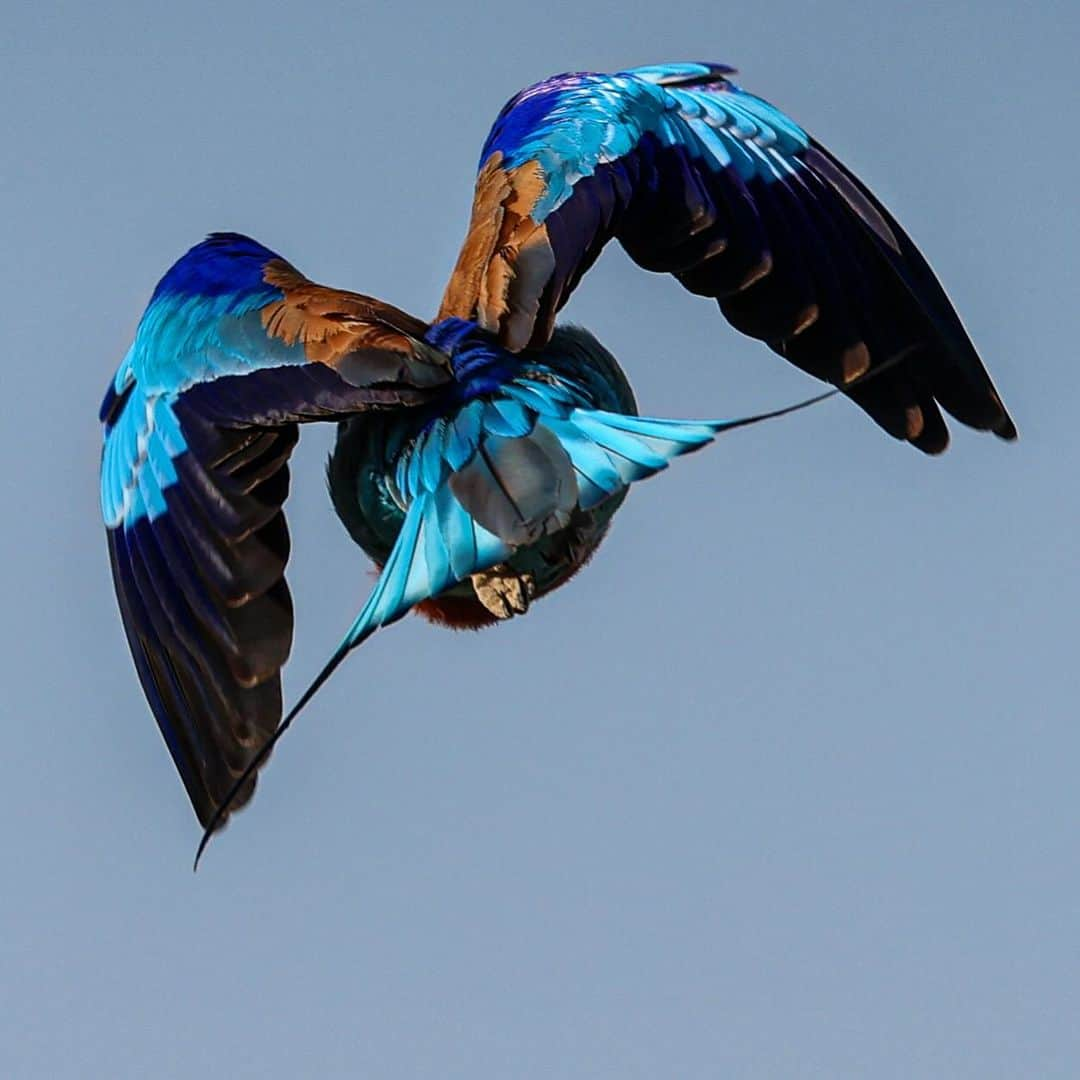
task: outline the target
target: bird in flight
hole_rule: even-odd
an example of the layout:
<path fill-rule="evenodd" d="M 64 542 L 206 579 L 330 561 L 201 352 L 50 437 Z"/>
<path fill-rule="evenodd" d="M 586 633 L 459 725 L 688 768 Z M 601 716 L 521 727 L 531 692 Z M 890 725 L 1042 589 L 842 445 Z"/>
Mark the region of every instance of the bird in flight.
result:
<path fill-rule="evenodd" d="M 886 432 L 928 454 L 941 453 L 949 440 L 942 409 L 962 423 L 1012 441 L 1017 432 L 947 296 L 911 239 L 862 182 L 784 112 L 735 85 L 731 67 L 679 62 L 622 71 L 557 75 L 517 93 L 501 110 L 482 148 L 469 228 L 436 316 L 430 323 L 370 297 L 315 284 L 273 251 L 238 233 L 215 233 L 182 256 L 159 281 L 102 405 L 101 503 L 118 603 L 139 679 L 203 829 L 203 842 L 252 796 L 258 771 L 277 737 L 348 652 L 413 608 L 442 626 L 481 627 L 519 613 L 573 576 L 595 552 L 629 486 L 729 429 L 792 410 L 784 409 L 732 422 L 640 418 L 629 384 L 615 359 L 583 328 L 556 325 L 556 315 L 607 242 L 614 238 L 640 267 L 673 275 L 688 291 L 714 299 L 730 324 L 822 381 L 849 397 Z M 292 602 L 284 576 L 290 543 L 283 510 L 299 423 L 322 420 L 339 424 L 328 474 L 333 505 L 351 536 L 381 569 L 376 585 L 330 661 L 283 721 L 280 673 L 292 646 Z"/>

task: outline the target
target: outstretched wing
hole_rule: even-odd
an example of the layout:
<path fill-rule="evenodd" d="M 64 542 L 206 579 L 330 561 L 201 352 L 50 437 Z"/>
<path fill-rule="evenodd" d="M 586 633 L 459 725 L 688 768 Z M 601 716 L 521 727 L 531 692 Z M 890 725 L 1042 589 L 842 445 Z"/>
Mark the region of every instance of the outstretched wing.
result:
<path fill-rule="evenodd" d="M 440 316 L 474 317 L 513 351 L 549 340 L 556 314 L 607 241 L 615 236 L 639 266 L 673 274 L 693 293 L 715 298 L 729 322 L 805 370 L 840 386 L 899 354 L 906 358 L 880 377 L 855 387 L 850 394 L 886 431 L 931 453 L 944 450 L 949 436 L 936 402 L 963 423 L 1012 439 L 1016 430 L 945 293 L 920 253 L 889 213 L 855 176 L 781 111 L 730 82 L 731 69 L 719 65 L 688 63 L 634 69 L 613 75 L 587 73 L 556 76 L 519 93 L 503 108 L 484 146 L 468 234 L 443 299 Z"/>
<path fill-rule="evenodd" d="M 139 678 L 198 816 L 204 825 L 281 717 L 280 670 L 292 645 L 292 606 L 284 575 L 290 540 L 281 508 L 289 487 L 287 462 L 301 421 L 338 418 L 367 408 L 417 405 L 451 377 L 445 357 L 422 342 L 425 324 L 376 300 L 315 285 L 265 247 L 237 234 L 216 234 L 181 258 L 160 281 L 101 408 L 105 431 L 101 473 L 101 502 L 119 605 Z M 254 776 L 234 804 L 242 805 L 254 788 Z"/>

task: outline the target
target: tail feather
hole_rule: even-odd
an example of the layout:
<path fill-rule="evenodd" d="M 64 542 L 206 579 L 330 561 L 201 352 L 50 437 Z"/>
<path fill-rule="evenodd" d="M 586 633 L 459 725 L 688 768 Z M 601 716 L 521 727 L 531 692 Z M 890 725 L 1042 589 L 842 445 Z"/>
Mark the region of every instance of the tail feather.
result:
<path fill-rule="evenodd" d="M 567 452 L 578 478 L 579 504 L 583 510 L 591 510 L 626 485 L 612 456 L 568 419 L 545 419 L 545 424 L 558 438 Z"/>
<path fill-rule="evenodd" d="M 627 471 L 620 467 L 620 472 L 628 476 L 630 482 L 645 478 L 666 467 L 671 458 L 653 448 L 647 439 L 635 434 L 615 428 L 601 420 L 588 411 L 579 410 L 572 417 L 573 424 L 599 446 L 631 463 L 634 468 Z"/>
<path fill-rule="evenodd" d="M 654 419 L 579 408 L 563 421 L 544 420 L 563 443 L 579 476 L 580 506 L 586 511 L 635 482 L 653 475 L 666 468 L 672 459 L 705 446 L 732 422 L 726 421 L 710 422 Z"/>

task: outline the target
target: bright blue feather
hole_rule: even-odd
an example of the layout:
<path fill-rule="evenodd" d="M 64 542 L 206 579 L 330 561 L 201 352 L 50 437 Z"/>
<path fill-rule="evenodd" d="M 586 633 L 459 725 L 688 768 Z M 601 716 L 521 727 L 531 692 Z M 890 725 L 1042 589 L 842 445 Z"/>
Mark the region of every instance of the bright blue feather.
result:
<path fill-rule="evenodd" d="M 194 296 L 211 297 L 240 295 L 263 288 L 263 269 L 268 261 L 279 258 L 274 252 L 248 237 L 234 233 L 215 233 L 174 264 L 159 282 L 153 295 L 154 301 L 161 297 Z"/>
<path fill-rule="evenodd" d="M 534 222 L 542 222 L 569 198 L 579 178 L 591 176 L 601 164 L 617 161 L 635 150 L 647 134 L 656 138 L 662 147 L 682 146 L 715 171 L 733 165 L 745 182 L 757 177 L 773 183 L 783 172 L 779 159 L 789 168 L 798 166 L 798 156 L 810 146 L 806 132 L 777 108 L 723 78 L 728 69 L 717 65 L 671 64 L 628 70 L 611 75 L 586 73 L 557 76 L 520 93 L 499 116 L 482 151 L 481 164 L 497 151 L 503 155 L 503 167 L 508 169 L 536 161 L 546 181 L 546 190 L 531 211 Z M 716 75 L 713 84 L 680 86 L 677 81 Z"/>
<path fill-rule="evenodd" d="M 283 294 L 263 281 L 266 264 L 279 256 L 256 242 L 235 234 L 215 234 L 180 258 L 159 282 L 137 329 L 134 342 L 119 367 L 101 410 L 112 418 L 104 439 L 101 491 L 102 514 L 108 527 L 131 526 L 146 516 L 152 521 L 166 510 L 165 491 L 177 480 L 172 462 L 188 448 L 172 408 L 179 395 L 198 384 L 266 368 L 307 363 L 301 343 L 288 344 L 265 333 L 259 311 Z M 145 466 L 153 469 L 154 477 L 142 476 Z"/>

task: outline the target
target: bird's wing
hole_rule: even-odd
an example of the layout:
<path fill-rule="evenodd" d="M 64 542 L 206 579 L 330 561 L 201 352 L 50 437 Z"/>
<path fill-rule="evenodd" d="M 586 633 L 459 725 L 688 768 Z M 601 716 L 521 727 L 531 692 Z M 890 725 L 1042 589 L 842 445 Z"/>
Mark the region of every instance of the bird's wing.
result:
<path fill-rule="evenodd" d="M 549 340 L 555 315 L 609 238 L 616 237 L 639 266 L 673 274 L 693 293 L 716 298 L 727 320 L 804 370 L 840 386 L 900 353 L 906 358 L 881 377 L 862 384 L 850 394 L 884 429 L 930 453 L 944 450 L 949 436 L 936 402 L 965 424 L 1012 439 L 1016 431 L 955 311 L 925 260 L 887 210 L 848 169 L 777 108 L 735 86 L 723 65 L 685 63 L 635 69 L 612 75 L 586 73 L 557 76 L 524 90 L 504 106 L 483 148 L 469 229 L 439 314 L 475 319 L 514 351 Z"/>
<path fill-rule="evenodd" d="M 291 647 L 292 605 L 284 574 L 290 542 L 282 509 L 288 489 L 288 460 L 301 421 L 338 418 L 367 408 L 418 405 L 451 377 L 446 358 L 423 343 L 424 323 L 368 297 L 315 285 L 261 244 L 233 234 L 216 234 L 181 258 L 159 283 L 101 409 L 105 430 L 101 472 L 101 502 L 119 605 L 139 678 L 200 821 L 204 824 L 281 718 L 280 670 Z M 251 797 L 254 778 L 235 804 Z"/>

